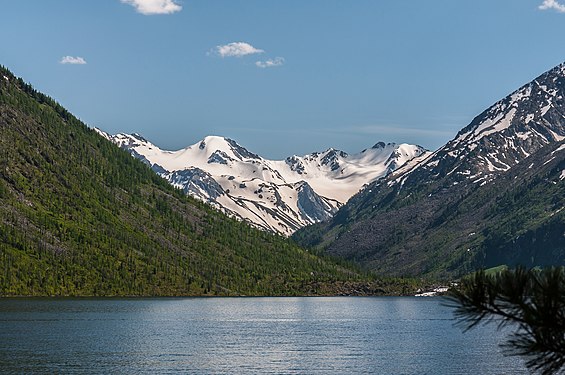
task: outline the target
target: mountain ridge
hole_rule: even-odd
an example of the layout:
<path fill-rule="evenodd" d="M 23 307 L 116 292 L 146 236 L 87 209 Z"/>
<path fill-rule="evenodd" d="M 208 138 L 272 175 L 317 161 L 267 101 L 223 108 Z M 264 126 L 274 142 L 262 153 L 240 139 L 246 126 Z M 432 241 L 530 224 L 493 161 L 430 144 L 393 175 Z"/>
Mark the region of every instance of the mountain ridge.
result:
<path fill-rule="evenodd" d="M 532 266 L 552 263 L 531 245 L 521 245 L 514 257 L 497 257 L 495 249 L 511 248 L 528 231 L 541 235 L 539 228 L 552 221 L 565 232 L 565 226 L 561 211 L 554 213 L 552 201 L 564 205 L 562 197 L 553 195 L 552 184 L 538 190 L 544 201 L 529 196 L 521 184 L 515 188 L 523 192 L 523 197 L 517 197 L 506 187 L 514 185 L 505 177 L 511 175 L 522 183 L 519 174 L 512 175 L 517 170 L 534 181 L 543 180 L 543 167 L 563 158 L 562 143 L 565 138 L 565 63 L 551 69 L 494 104 L 477 116 L 450 141 L 436 151 L 417 161 L 398 169 L 385 178 L 370 184 L 346 204 L 330 221 L 298 232 L 294 237 L 301 244 L 321 248 L 329 254 L 356 261 L 375 271 L 398 275 L 440 274 L 445 276 L 462 274 L 483 266 L 492 266 L 495 259 L 505 260 L 519 259 L 521 263 Z M 506 201 L 510 197 L 522 201 L 523 206 L 533 205 L 529 212 L 513 203 L 508 205 L 507 211 L 496 216 L 499 222 L 512 223 L 498 231 L 491 230 L 498 225 L 485 209 L 496 211 L 497 200 Z M 546 253 L 554 253 L 553 262 L 561 265 L 565 249 L 559 238 L 555 238 Z M 530 218 L 537 209 L 546 214 L 524 222 L 514 217 L 517 211 Z M 563 185 L 559 170 L 554 170 L 550 180 L 559 186 Z M 537 254 L 529 260 L 519 254 Z M 533 170 L 529 170 L 523 163 L 530 163 Z M 551 160 L 543 160 L 540 155 L 548 156 Z M 550 150 L 556 154 L 546 154 L 544 150 Z M 544 241 L 534 236 L 535 241 Z"/>
<path fill-rule="evenodd" d="M 98 129 L 99 133 L 147 164 L 158 174 L 188 194 L 207 202 L 226 213 L 249 222 L 263 229 L 286 235 L 305 225 L 328 219 L 356 192 L 365 184 L 386 175 L 412 158 L 428 152 L 420 146 L 379 142 L 371 148 L 352 155 L 332 148 L 302 156 L 293 155 L 283 160 L 269 160 L 249 151 L 232 139 L 216 136 L 208 136 L 192 145 L 176 151 L 163 150 L 137 134 L 128 135 L 122 134 L 110 135 Z"/>

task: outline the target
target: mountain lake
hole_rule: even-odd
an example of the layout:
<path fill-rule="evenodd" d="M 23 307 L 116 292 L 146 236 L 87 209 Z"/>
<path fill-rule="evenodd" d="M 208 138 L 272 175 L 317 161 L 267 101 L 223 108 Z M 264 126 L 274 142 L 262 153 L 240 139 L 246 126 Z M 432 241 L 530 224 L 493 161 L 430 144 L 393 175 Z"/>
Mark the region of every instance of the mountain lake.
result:
<path fill-rule="evenodd" d="M 389 297 L 299 297 L 295 298 L 186 298 L 116 299 L 0 299 L 0 373 L 153 374 L 472 374 L 527 374 L 523 359 L 504 355 L 501 346 L 510 330 L 498 331 L 495 325 L 482 326 L 464 333 L 454 323 L 452 309 L 445 306 L 443 298 Z"/>

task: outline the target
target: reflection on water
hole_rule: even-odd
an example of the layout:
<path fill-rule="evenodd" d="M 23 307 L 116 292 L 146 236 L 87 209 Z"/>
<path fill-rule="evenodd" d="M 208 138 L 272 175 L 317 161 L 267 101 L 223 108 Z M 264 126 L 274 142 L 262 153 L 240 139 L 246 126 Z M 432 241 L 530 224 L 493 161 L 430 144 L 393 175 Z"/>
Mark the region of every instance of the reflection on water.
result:
<path fill-rule="evenodd" d="M 464 334 L 453 326 L 451 311 L 436 298 L 335 298 L 221 298 L 169 299 L 73 299 L 66 300 L 16 299 L 0 300 L 0 368 L 7 373 L 59 372 L 70 373 L 161 373 L 220 374 L 225 373 L 266 374 L 525 374 L 523 362 L 515 357 L 504 357 L 498 345 L 506 337 L 493 327 L 480 327 Z"/>

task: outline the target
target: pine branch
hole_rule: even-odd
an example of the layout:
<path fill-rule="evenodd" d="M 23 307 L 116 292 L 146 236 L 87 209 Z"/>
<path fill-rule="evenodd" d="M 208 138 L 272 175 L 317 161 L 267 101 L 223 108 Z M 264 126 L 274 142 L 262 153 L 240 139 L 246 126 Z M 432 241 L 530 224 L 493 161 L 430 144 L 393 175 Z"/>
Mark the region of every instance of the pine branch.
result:
<path fill-rule="evenodd" d="M 498 328 L 509 325 L 516 325 L 516 330 L 505 344 L 508 354 L 527 357 L 526 367 L 545 375 L 559 372 L 565 365 L 565 272 L 563 268 L 549 268 L 541 271 L 518 268 L 514 270 L 509 270 L 490 276 L 481 271 L 463 280 L 460 288 L 450 293 L 447 305 L 454 308 L 454 314 L 458 324 L 466 331 L 482 323 L 498 322 Z"/>

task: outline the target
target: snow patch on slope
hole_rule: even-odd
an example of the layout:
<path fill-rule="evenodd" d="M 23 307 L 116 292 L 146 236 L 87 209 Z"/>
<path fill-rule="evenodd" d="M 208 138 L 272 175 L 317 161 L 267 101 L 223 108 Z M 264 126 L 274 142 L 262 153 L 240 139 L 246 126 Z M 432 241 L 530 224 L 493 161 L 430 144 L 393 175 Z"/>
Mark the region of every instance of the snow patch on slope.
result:
<path fill-rule="evenodd" d="M 565 93 L 565 63 L 543 74 L 535 80 L 525 85 L 505 98 L 500 100 L 478 116 L 466 127 L 461 130 L 454 139 L 429 156 L 421 159 L 417 158 L 394 172 L 387 181 L 388 186 L 411 184 L 418 184 L 420 179 L 429 182 L 446 177 L 451 178 L 450 185 L 459 185 L 465 180 L 482 185 L 494 180 L 499 175 L 505 172 L 549 143 L 565 140 L 565 115 L 562 110 Z"/>

